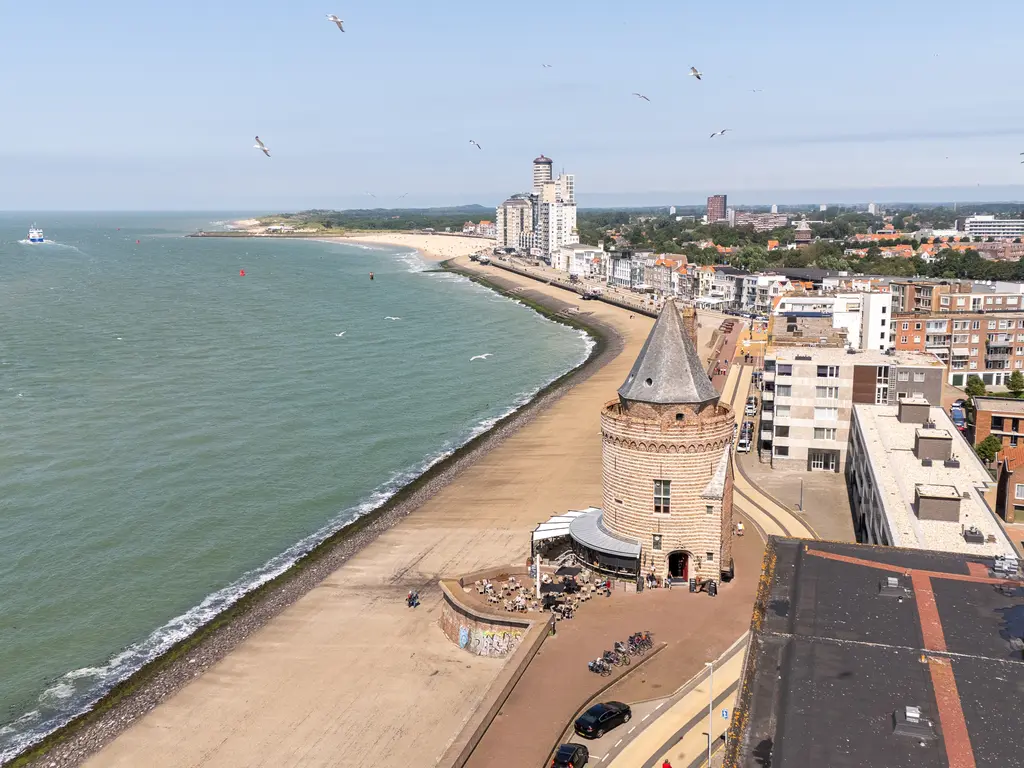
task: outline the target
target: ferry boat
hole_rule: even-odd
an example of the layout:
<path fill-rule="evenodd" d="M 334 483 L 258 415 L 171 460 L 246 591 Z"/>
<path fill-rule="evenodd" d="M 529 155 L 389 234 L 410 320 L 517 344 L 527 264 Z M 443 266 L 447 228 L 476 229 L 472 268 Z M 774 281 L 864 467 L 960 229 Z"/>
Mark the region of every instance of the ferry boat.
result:
<path fill-rule="evenodd" d="M 41 229 L 34 226 L 28 230 L 28 242 L 33 243 L 44 243 L 44 234 L 42 229 Z"/>

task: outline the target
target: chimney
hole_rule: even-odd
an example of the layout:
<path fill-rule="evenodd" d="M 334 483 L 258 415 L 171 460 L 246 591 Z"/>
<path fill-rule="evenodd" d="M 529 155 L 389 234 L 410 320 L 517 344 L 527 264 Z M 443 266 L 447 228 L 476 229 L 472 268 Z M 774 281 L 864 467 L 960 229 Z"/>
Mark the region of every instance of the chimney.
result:
<path fill-rule="evenodd" d="M 681 308 L 681 313 L 684 331 L 689 337 L 695 348 L 699 348 L 697 330 L 697 314 L 694 306 L 685 306 Z"/>
<path fill-rule="evenodd" d="M 898 421 L 901 423 L 909 423 L 924 424 L 929 421 L 930 405 L 927 400 L 918 398 L 907 398 L 900 401 L 898 407 Z"/>

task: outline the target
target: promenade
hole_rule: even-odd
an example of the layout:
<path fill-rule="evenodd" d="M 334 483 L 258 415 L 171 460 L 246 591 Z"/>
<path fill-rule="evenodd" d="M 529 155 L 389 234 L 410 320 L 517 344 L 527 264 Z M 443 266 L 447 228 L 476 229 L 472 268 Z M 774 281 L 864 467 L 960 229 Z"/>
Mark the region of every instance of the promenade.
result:
<path fill-rule="evenodd" d="M 625 342 L 622 352 L 462 473 L 402 523 L 390 529 L 202 675 L 149 712 L 85 763 L 90 766 L 218 766 L 360 766 L 433 764 L 471 715 L 503 662 L 471 656 L 448 642 L 437 627 L 440 599 L 437 578 L 527 557 L 531 528 L 555 512 L 601 502 L 600 409 L 624 379 L 653 321 L 596 301 L 585 305 L 594 317 L 616 329 Z M 524 286 L 529 295 L 566 299 L 565 291 L 483 266 L 478 270 Z M 406 608 L 403 597 L 410 588 L 419 589 L 423 605 L 413 612 Z"/>

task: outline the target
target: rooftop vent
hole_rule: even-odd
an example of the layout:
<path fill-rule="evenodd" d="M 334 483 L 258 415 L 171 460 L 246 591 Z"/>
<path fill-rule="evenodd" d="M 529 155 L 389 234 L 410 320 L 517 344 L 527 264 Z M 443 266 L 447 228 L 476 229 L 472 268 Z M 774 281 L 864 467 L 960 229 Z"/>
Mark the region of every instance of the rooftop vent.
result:
<path fill-rule="evenodd" d="M 928 419 L 930 420 L 925 421 L 924 425 L 923 425 L 925 429 L 935 429 L 936 427 L 936 422 L 933 420 Z"/>
<path fill-rule="evenodd" d="M 923 744 L 937 738 L 932 721 L 924 717 L 919 707 L 913 706 L 907 706 L 896 710 L 893 714 L 894 735 L 914 738 Z"/>
<path fill-rule="evenodd" d="M 944 466 L 947 468 L 960 468 L 960 462 L 955 456 L 951 458 L 944 461 Z"/>
<path fill-rule="evenodd" d="M 1019 565 L 1019 561 L 1015 558 L 1008 556 L 997 556 L 994 560 L 993 570 L 997 573 L 1013 576 L 1017 573 Z"/>
<path fill-rule="evenodd" d="M 891 597 L 898 598 L 901 602 L 904 597 L 909 597 L 909 590 L 901 586 L 898 577 L 888 577 L 879 583 L 879 597 Z"/>
<path fill-rule="evenodd" d="M 985 543 L 985 536 L 976 526 L 972 526 L 963 530 L 963 537 L 967 543 L 977 544 L 981 544 Z"/>
<path fill-rule="evenodd" d="M 965 490 L 962 494 L 962 498 L 965 499 L 970 499 L 971 497 L 970 492 Z"/>
<path fill-rule="evenodd" d="M 926 458 L 921 460 L 921 463 L 923 467 L 932 467 L 933 463 L 932 459 L 928 458 Z"/>
<path fill-rule="evenodd" d="M 924 424 L 929 421 L 929 416 L 930 406 L 927 401 L 910 398 L 906 398 L 900 401 L 899 400 L 897 418 L 900 423 L 909 423 Z"/>

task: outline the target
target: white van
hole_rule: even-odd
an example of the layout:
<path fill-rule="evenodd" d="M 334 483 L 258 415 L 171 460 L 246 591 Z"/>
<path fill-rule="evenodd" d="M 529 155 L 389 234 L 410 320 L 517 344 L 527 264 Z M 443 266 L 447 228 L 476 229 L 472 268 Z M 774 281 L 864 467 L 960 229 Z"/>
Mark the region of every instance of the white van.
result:
<path fill-rule="evenodd" d="M 739 439 L 737 443 L 737 451 L 743 453 L 750 452 L 751 448 L 751 443 L 750 438 L 743 434 Z"/>

